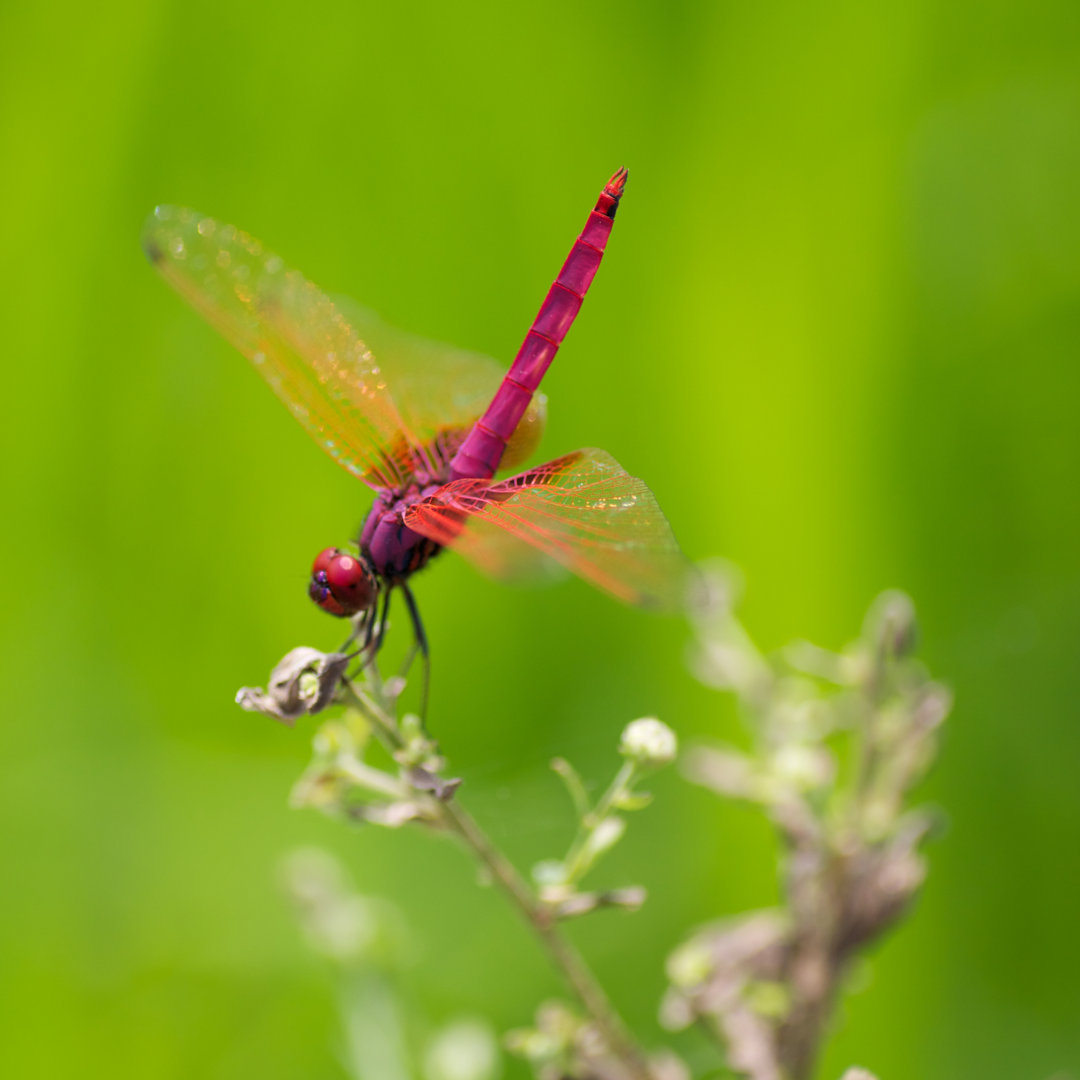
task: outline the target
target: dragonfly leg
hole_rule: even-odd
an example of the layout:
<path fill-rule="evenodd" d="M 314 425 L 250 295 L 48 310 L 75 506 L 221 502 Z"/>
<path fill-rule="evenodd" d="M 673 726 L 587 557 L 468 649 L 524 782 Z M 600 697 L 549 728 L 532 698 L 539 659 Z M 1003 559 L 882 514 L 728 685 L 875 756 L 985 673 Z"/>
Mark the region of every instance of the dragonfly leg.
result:
<path fill-rule="evenodd" d="M 338 651 L 342 653 L 346 652 L 351 644 L 362 638 L 355 650 L 349 656 L 350 662 L 355 659 L 360 658 L 360 665 L 351 675 L 355 677 L 370 664 L 372 655 L 371 650 L 375 623 L 376 605 L 373 604 L 354 620 L 354 629 L 343 645 Z"/>
<path fill-rule="evenodd" d="M 372 608 L 369 608 L 350 620 L 351 629 L 349 635 L 337 651 L 341 653 L 347 652 L 350 646 L 364 634 L 364 642 L 360 647 L 361 652 L 367 645 L 367 637 Z"/>
<path fill-rule="evenodd" d="M 391 588 L 387 588 L 384 594 L 382 605 L 377 622 L 377 629 L 374 634 L 374 642 L 372 650 L 372 657 L 374 658 L 382 648 L 383 643 L 388 624 L 388 620 L 392 590 Z"/>
<path fill-rule="evenodd" d="M 356 640 L 362 637 L 362 642 L 358 648 L 358 652 L 362 652 L 368 649 L 371 643 L 374 625 L 375 604 L 363 611 L 359 618 L 354 618 L 349 636 L 337 651 L 344 654 Z"/>
<path fill-rule="evenodd" d="M 377 605 L 373 604 L 367 611 L 364 624 L 364 633 L 363 644 L 360 650 L 367 651 L 371 649 L 376 621 Z"/>
<path fill-rule="evenodd" d="M 402 582 L 401 587 L 403 591 L 413 625 L 415 636 L 415 645 L 421 653 L 423 664 L 423 671 L 421 689 L 420 716 L 422 726 L 426 724 L 426 719 L 429 695 L 430 681 L 430 659 L 428 642 L 415 598 L 407 583 Z"/>
<path fill-rule="evenodd" d="M 377 664 L 377 656 L 383 642 L 388 623 L 391 589 L 387 588 L 382 598 L 381 608 L 377 599 L 370 609 L 371 617 L 360 653 L 362 657 L 361 666 L 377 693 L 382 693 L 382 679 Z"/>

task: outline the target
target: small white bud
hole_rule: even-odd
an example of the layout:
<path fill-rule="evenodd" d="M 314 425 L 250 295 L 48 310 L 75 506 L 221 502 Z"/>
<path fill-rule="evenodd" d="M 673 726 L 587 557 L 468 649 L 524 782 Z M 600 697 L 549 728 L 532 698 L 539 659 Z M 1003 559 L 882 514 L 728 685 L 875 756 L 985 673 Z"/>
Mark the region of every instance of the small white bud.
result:
<path fill-rule="evenodd" d="M 774 778 L 784 786 L 789 786 L 800 792 L 808 792 L 822 788 L 832 780 L 835 772 L 834 761 L 828 752 L 818 747 L 795 744 L 787 744 L 780 747 L 773 756 L 771 764 Z"/>
<path fill-rule="evenodd" d="M 657 719 L 649 717 L 632 721 L 623 731 L 620 742 L 620 753 L 642 766 L 655 768 L 671 763 L 677 755 L 678 745 L 676 736 L 672 729 Z"/>
<path fill-rule="evenodd" d="M 587 866 L 591 866 L 595 860 L 615 846 L 626 831 L 626 822 L 621 818 L 614 815 L 601 821 L 589 835 L 584 845 L 583 854 Z"/>
<path fill-rule="evenodd" d="M 531 872 L 534 882 L 543 887 L 561 885 L 565 882 L 566 874 L 565 864 L 561 860 L 549 859 L 534 864 Z"/>
<path fill-rule="evenodd" d="M 298 911 L 305 934 L 311 947 L 322 954 L 344 963 L 370 959 L 380 935 L 380 913 L 376 903 L 367 898 L 351 892 L 348 881 L 341 865 L 334 857 L 318 849 L 302 849 L 291 854 L 282 865 L 283 882 Z"/>
<path fill-rule="evenodd" d="M 498 1043 L 494 1034 L 486 1021 L 465 1018 L 454 1021 L 437 1034 L 426 1054 L 424 1065 L 425 1080 L 494 1080 L 501 1072 Z"/>

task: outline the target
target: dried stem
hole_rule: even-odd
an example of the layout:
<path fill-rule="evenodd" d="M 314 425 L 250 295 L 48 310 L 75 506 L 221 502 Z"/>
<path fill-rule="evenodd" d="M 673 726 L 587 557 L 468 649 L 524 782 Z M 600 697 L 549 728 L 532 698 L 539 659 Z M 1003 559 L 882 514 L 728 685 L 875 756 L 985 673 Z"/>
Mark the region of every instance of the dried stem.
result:
<path fill-rule="evenodd" d="M 915 625 L 911 600 L 897 592 L 884 593 L 871 608 L 859 638 L 839 654 L 800 643 L 765 661 L 731 610 L 732 585 L 720 573 L 712 577 L 698 616 L 697 671 L 707 684 L 733 692 L 745 710 L 754 740 L 749 753 L 729 747 L 701 747 L 688 760 L 688 776 L 723 796 L 757 803 L 771 819 L 782 841 L 783 903 L 779 909 L 751 913 L 700 929 L 676 952 L 669 967 L 673 985 L 664 1006 L 671 1027 L 703 1023 L 722 1034 L 730 1067 L 750 1080 L 810 1080 L 851 961 L 899 920 L 919 889 L 927 870 L 919 848 L 930 826 L 932 815 L 909 808 L 910 791 L 935 756 L 936 732 L 949 711 L 950 696 L 913 657 Z"/>

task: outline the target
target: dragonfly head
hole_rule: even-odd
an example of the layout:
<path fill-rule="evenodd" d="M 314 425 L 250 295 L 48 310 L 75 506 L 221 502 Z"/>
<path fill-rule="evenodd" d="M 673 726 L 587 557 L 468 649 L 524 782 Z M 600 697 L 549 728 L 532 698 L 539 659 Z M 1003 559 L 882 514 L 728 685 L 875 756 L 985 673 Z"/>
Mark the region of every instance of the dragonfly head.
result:
<path fill-rule="evenodd" d="M 322 610 L 339 617 L 349 617 L 370 609 L 374 603 L 378 592 L 378 583 L 373 573 L 361 559 L 332 547 L 322 550 L 314 561 L 308 589 L 309 596 Z"/>

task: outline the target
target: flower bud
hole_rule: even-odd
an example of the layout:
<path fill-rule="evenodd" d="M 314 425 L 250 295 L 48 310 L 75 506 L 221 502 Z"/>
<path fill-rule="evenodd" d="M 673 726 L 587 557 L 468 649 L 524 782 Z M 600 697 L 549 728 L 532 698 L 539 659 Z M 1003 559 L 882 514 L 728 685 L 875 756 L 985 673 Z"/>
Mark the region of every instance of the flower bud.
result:
<path fill-rule="evenodd" d="M 872 605 L 865 622 L 865 634 L 876 649 L 887 656 L 902 658 L 910 654 L 915 648 L 917 629 L 914 605 L 908 596 L 898 590 L 889 590 L 879 596 Z"/>
<path fill-rule="evenodd" d="M 783 787 L 803 793 L 819 790 L 832 781 L 835 773 L 835 763 L 829 752 L 821 747 L 794 743 L 788 743 L 778 747 L 771 760 L 771 770 L 773 777 Z"/>
<path fill-rule="evenodd" d="M 589 835 L 583 849 L 583 858 L 589 866 L 599 857 L 615 846 L 625 833 L 627 823 L 621 818 L 614 816 L 605 818 L 596 825 Z"/>
<path fill-rule="evenodd" d="M 487 1021 L 463 1017 L 449 1024 L 436 1035 L 425 1056 L 424 1067 L 424 1080 L 493 1080 L 501 1073 L 498 1042 Z"/>
<path fill-rule="evenodd" d="M 671 763 L 677 755 L 678 745 L 676 736 L 672 729 L 657 719 L 649 717 L 638 719 L 628 724 L 622 733 L 619 750 L 622 755 L 644 767 L 655 768 Z"/>

